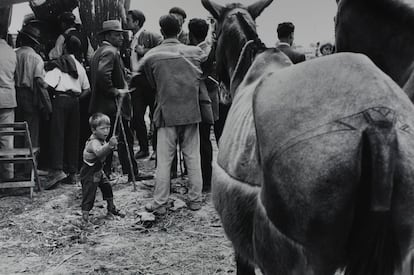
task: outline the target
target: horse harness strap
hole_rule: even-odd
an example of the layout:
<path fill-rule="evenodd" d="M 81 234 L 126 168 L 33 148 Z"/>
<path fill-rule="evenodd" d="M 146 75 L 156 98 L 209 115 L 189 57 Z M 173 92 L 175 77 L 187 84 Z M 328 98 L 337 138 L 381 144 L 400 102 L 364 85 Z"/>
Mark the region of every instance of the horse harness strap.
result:
<path fill-rule="evenodd" d="M 242 49 L 238 58 L 238 60 L 236 64 L 235 70 L 234 70 L 230 79 L 230 87 L 233 82 L 236 75 L 240 67 L 245 54 L 248 48 L 251 44 L 255 42 L 254 40 L 250 40 L 246 42 Z"/>

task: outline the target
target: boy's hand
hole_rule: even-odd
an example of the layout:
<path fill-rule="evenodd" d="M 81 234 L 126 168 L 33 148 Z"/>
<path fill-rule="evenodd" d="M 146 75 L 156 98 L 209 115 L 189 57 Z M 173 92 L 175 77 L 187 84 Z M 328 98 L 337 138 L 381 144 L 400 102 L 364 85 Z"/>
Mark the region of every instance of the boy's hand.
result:
<path fill-rule="evenodd" d="M 108 142 L 111 148 L 115 148 L 117 146 L 118 142 L 116 137 L 114 136 L 110 138 L 109 142 Z"/>

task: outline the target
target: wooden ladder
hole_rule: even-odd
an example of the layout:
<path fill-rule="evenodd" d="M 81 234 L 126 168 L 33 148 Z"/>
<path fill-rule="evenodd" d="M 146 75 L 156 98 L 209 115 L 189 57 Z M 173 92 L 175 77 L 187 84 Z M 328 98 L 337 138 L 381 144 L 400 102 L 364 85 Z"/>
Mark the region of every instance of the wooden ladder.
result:
<path fill-rule="evenodd" d="M 24 136 L 24 145 L 22 148 L 18 148 L 8 149 L 0 148 L 0 163 L 11 163 L 15 164 L 17 163 L 28 164 L 31 168 L 30 177 L 16 178 L 15 176 L 11 179 L 4 181 L 0 180 L 0 189 L 9 188 L 23 188 L 30 187 L 30 198 L 34 197 L 33 196 L 33 189 L 37 184 L 37 188 L 40 192 L 42 188 L 40 183 L 39 178 L 37 171 L 36 154 L 39 150 L 39 148 L 34 148 L 33 149 L 28 126 L 27 122 L 17 122 L 19 123 L 0 124 L 0 136 Z M 16 169 L 13 174 L 16 175 Z"/>

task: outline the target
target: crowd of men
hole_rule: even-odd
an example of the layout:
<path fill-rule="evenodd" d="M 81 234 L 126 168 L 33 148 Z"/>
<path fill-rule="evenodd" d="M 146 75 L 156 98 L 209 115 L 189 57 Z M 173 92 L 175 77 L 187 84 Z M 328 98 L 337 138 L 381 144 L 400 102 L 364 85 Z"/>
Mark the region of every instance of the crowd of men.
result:
<path fill-rule="evenodd" d="M 126 32 L 118 20 L 104 21 L 100 33 L 101 42 L 97 50 L 93 49 L 87 36 L 81 32 L 72 12 L 63 13 L 59 18 L 61 33 L 57 39 L 54 48 L 47 53 L 47 62 L 41 52 L 41 33 L 31 22 L 24 24 L 18 35 L 16 43 L 17 49 L 13 50 L 4 39 L 0 39 L 0 123 L 11 123 L 17 121 L 26 121 L 30 131 L 32 146 L 41 148 L 41 153 L 48 160 L 46 169 L 40 173 L 46 176 L 45 189 L 53 188 L 58 182 L 75 183 L 82 163 L 88 173 L 87 180 L 81 177 L 84 193 L 85 211 L 89 211 L 98 186 L 103 188 L 108 200 L 108 212 L 119 213 L 113 204 L 112 192 L 107 184 L 113 175 L 112 159 L 113 149 L 117 149 L 123 174 L 128 175 L 128 181 L 150 179 L 152 175 L 145 175 L 139 171 L 136 159 L 150 157 L 148 131 L 144 117 L 149 107 L 151 120 L 153 154 L 151 158 L 156 160 L 156 173 L 154 199 L 144 207 L 149 211 L 165 212 L 170 191 L 170 181 L 177 169 L 177 145 L 182 152 L 189 181 L 188 207 L 193 210 L 201 209 L 201 193 L 210 191 L 212 172 L 212 147 L 210 136 L 213 123 L 217 141 L 220 135 L 228 106 L 219 103 L 219 84 L 214 79 L 214 60 L 211 56 L 211 44 L 206 39 L 210 27 L 206 20 L 195 18 L 188 22 L 189 34 L 182 29 L 187 16 L 183 9 L 175 7 L 159 19 L 162 36 L 144 29 L 145 15 L 139 10 L 128 10 L 125 28 L 132 34 L 125 48 Z M 291 22 L 280 23 L 277 29 L 279 41 L 277 47 L 295 63 L 305 61 L 305 56 L 292 49 L 294 26 Z M 29 168 L 2 164 L 0 179 L 5 180 L 28 175 Z M 212 121 L 203 120 L 200 108 L 200 92 L 203 88 L 207 90 L 213 115 Z M 0 149 L 22 146 L 24 141 L 3 135 L 0 139 Z M 82 115 L 80 101 L 87 98 L 89 102 L 87 118 Z M 93 134 L 81 135 L 81 125 L 89 122 Z M 136 137 L 140 149 L 134 154 L 133 144 Z M 47 139 L 47 146 L 41 146 L 40 137 Z M 40 127 L 47 120 L 48 127 Z M 90 145 L 84 148 L 85 142 Z"/>

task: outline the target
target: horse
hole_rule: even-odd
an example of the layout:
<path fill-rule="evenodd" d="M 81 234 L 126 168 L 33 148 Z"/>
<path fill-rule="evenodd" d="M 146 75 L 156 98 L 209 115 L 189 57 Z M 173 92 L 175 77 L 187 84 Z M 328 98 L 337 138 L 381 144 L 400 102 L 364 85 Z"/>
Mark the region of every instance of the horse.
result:
<path fill-rule="evenodd" d="M 209 0 L 202 0 L 202 4 L 216 20 L 216 55 L 218 76 L 230 90 L 233 100 L 221 138 L 218 155 L 213 171 L 212 198 L 226 234 L 235 249 L 237 274 L 255 274 L 255 267 L 259 267 L 263 274 L 292 274 L 328 275 L 342 269 L 346 275 L 372 275 L 409 274 L 406 265 L 413 247 L 414 207 L 414 106 L 399 86 L 363 54 L 339 53 L 293 65 L 283 53 L 276 49 L 266 49 L 258 37 L 254 21 L 273 0 L 260 0 L 246 7 L 240 4 L 221 5 Z"/>
<path fill-rule="evenodd" d="M 338 6 L 335 23 L 335 35 L 337 52 L 351 52 L 362 53 L 366 55 L 382 70 L 387 74 L 404 89 L 411 99 L 414 100 L 414 53 L 413 49 L 414 43 L 414 8 L 401 0 L 337 0 Z"/>

